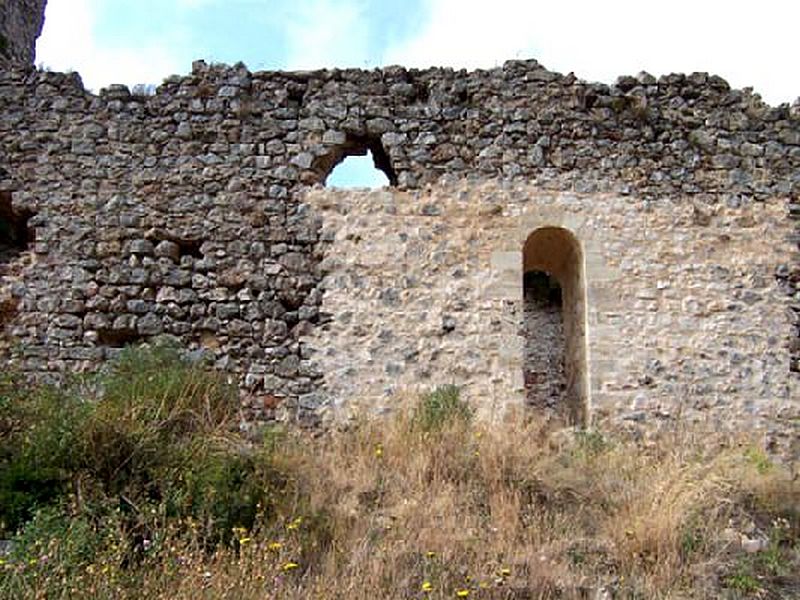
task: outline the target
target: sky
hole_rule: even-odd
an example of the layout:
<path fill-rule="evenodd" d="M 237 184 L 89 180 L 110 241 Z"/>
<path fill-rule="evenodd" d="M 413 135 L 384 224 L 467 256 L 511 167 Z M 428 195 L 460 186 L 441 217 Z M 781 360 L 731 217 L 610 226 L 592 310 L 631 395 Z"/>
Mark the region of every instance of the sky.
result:
<path fill-rule="evenodd" d="M 243 61 L 251 70 L 306 69 L 329 67 L 372 67 L 395 64 L 411 67 L 445 66 L 489 69 L 513 58 L 535 58 L 548 69 L 564 73 L 574 72 L 581 79 L 611 83 L 618 77 L 646 71 L 656 76 L 674 72 L 704 71 L 720 75 L 735 87 L 751 87 L 773 106 L 800 97 L 800 70 L 796 65 L 800 50 L 800 0 L 405 0 L 48 0 L 44 29 L 37 45 L 37 64 L 59 71 L 78 70 L 87 88 L 96 91 L 112 83 L 157 84 L 168 75 L 189 73 L 193 59 L 230 63 Z M 345 175 L 343 185 L 372 169 L 369 159 L 363 159 Z M 384 181 L 372 178 L 365 184 L 372 187 Z"/>

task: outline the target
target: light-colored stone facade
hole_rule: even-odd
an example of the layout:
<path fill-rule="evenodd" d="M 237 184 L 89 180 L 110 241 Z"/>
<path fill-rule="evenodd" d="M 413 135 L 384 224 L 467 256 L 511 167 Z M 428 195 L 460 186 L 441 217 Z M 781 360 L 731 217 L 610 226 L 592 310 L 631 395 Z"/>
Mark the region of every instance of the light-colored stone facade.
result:
<path fill-rule="evenodd" d="M 575 235 L 582 251 L 584 280 L 585 364 L 578 369 L 587 379 L 586 410 L 592 422 L 611 416 L 635 420 L 695 420 L 713 427 L 773 426 L 800 417 L 800 393 L 789 376 L 788 302 L 775 293 L 774 271 L 790 251 L 791 226 L 783 202 L 703 205 L 687 200 L 646 201 L 626 195 L 544 192 L 528 184 L 489 183 L 434 186 L 416 192 L 313 190 L 305 199 L 322 216 L 327 240 L 322 311 L 333 316 L 328 324 L 315 330 L 309 339 L 317 368 L 326 374 L 323 388 L 338 418 L 350 411 L 389 409 L 410 391 L 420 392 L 448 382 L 462 385 L 467 398 L 485 418 L 503 419 L 511 407 L 524 405 L 523 249 L 530 234 L 543 228 L 561 228 Z"/>

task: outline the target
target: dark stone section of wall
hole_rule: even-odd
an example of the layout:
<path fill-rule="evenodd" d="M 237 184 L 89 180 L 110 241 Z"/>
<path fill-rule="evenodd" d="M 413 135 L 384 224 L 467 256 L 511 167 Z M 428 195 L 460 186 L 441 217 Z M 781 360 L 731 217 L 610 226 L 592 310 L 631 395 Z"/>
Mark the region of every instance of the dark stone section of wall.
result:
<path fill-rule="evenodd" d="M 322 181 L 341 156 L 369 148 L 400 188 L 415 189 L 444 178 L 522 178 L 544 189 L 616 193 L 647 204 L 692 201 L 731 204 L 790 201 L 790 217 L 800 218 L 800 106 L 769 107 L 748 91 L 732 90 L 721 78 L 704 74 L 626 77 L 611 85 L 589 83 L 548 71 L 533 61 L 515 61 L 488 71 L 382 69 L 251 73 L 242 66 L 210 66 L 198 61 L 189 76 L 168 78 L 154 96 L 133 95 L 123 86 L 111 86 L 96 97 L 85 92 L 78 76 L 17 68 L 0 72 L 0 191 L 13 192 L 13 210 L 30 215 L 32 259 L 7 286 L 18 311 L 5 330 L 15 340 L 11 353 L 14 362 L 30 372 L 57 374 L 94 367 L 125 343 L 161 334 L 172 334 L 234 376 L 251 395 L 251 411 L 268 419 L 279 406 L 313 415 L 317 395 L 313 393 L 322 374 L 307 368 L 303 336 L 329 317 L 319 312 L 325 239 L 320 239 L 320 218 L 301 200 L 304 188 Z M 796 253 L 777 272 L 776 292 L 793 295 L 797 315 L 800 272 Z"/>
<path fill-rule="evenodd" d="M 18 63 L 33 64 L 35 56 L 35 45 L 43 26 L 46 0 L 0 0 L 0 65 L 13 61 Z"/>

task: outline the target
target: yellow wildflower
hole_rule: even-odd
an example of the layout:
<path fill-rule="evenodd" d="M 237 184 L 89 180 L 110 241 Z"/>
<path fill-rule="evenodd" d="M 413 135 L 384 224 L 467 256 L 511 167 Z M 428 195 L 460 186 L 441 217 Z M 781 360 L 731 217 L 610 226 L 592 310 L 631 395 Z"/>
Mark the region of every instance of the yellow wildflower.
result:
<path fill-rule="evenodd" d="M 462 598 L 468 597 L 470 594 L 470 590 L 466 589 L 461 589 L 456 591 L 456 596 Z"/>
<path fill-rule="evenodd" d="M 298 568 L 300 564 L 293 562 L 287 562 L 282 566 L 282 570 L 285 571 L 290 571 Z"/>
<path fill-rule="evenodd" d="M 300 517 L 296 517 L 287 527 L 288 530 L 297 530 L 301 524 L 304 518 Z"/>
<path fill-rule="evenodd" d="M 499 574 L 504 577 L 506 577 L 510 576 L 511 572 L 510 568 L 506 567 L 504 567 L 500 569 Z"/>
<path fill-rule="evenodd" d="M 282 547 L 282 543 L 278 542 L 273 542 L 268 545 L 268 549 L 272 551 L 277 551 L 281 549 Z"/>
<path fill-rule="evenodd" d="M 427 593 L 428 592 L 432 591 L 433 587 L 430 581 L 424 581 L 422 585 L 422 591 Z"/>
<path fill-rule="evenodd" d="M 375 448 L 375 455 L 377 458 L 381 458 L 383 454 L 383 448 L 381 444 L 378 444 Z"/>
<path fill-rule="evenodd" d="M 239 543 L 240 545 L 244 545 L 250 542 L 252 538 L 248 537 L 244 537 L 239 539 Z"/>
<path fill-rule="evenodd" d="M 432 558 L 436 556 L 436 553 L 433 551 L 428 551 L 426 554 L 427 558 Z"/>

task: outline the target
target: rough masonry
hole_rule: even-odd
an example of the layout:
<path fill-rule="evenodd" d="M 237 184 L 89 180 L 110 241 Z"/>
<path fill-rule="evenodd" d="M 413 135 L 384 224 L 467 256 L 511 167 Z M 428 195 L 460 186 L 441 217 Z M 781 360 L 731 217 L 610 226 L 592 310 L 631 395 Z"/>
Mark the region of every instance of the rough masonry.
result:
<path fill-rule="evenodd" d="M 46 0 L 0 0 L 0 65 L 16 62 L 24 64 L 32 64 L 34 60 L 36 40 L 42 31 Z"/>
<path fill-rule="evenodd" d="M 84 90 L 79 75 L 42 72 L 18 63 L 0 71 L 0 229 L 3 245 L 1 312 L 10 364 L 41 379 L 94 368 L 129 344 L 169 334 L 239 382 L 251 418 L 297 417 L 307 422 L 345 418 L 355 410 L 390 410 L 406 393 L 455 382 L 482 414 L 500 418 L 541 400 L 569 419 L 700 420 L 717 427 L 757 426 L 785 432 L 800 415 L 800 363 L 798 227 L 800 204 L 800 104 L 769 107 L 752 91 L 731 89 L 723 79 L 705 74 L 623 77 L 610 86 L 548 71 L 532 59 L 485 71 L 384 69 L 252 73 L 244 67 L 195 63 L 190 75 L 169 77 L 151 96 L 113 85 L 94 96 Z M 377 192 L 326 190 L 322 185 L 333 167 L 346 156 L 370 151 L 393 185 Z M 540 327 L 525 319 L 525 278 L 554 279 L 562 307 Z"/>

